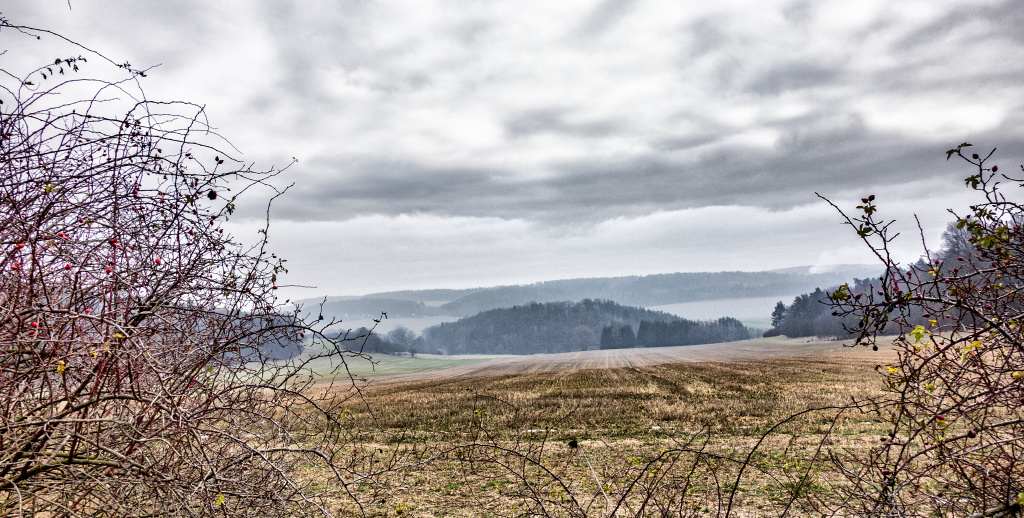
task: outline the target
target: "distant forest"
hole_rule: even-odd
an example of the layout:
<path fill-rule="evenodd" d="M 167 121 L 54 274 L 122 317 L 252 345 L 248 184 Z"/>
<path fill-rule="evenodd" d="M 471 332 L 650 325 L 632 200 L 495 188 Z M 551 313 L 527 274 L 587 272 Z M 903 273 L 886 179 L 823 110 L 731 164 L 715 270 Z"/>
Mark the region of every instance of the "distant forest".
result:
<path fill-rule="evenodd" d="M 658 347 L 705 344 L 744 340 L 752 337 L 752 331 L 735 318 L 726 317 L 709 321 L 695 321 L 680 319 L 669 322 L 657 321 L 641 321 L 635 334 L 629 325 L 604 327 L 601 334 L 600 349 L 608 349 L 642 347 Z"/>
<path fill-rule="evenodd" d="M 790 337 L 832 337 L 843 339 L 852 335 L 843 328 L 856 329 L 857 321 L 851 317 L 844 318 L 833 314 L 827 294 L 835 291 L 839 285 L 825 290 L 818 288 L 813 292 L 801 295 L 795 298 L 792 304 L 786 306 L 782 301 L 778 302 L 772 315 L 773 328 L 763 333 L 765 337 L 784 335 Z M 851 295 L 865 295 L 875 293 L 880 282 L 879 278 L 857 279 L 848 285 Z M 910 308 L 911 313 L 905 316 L 909 325 L 926 325 L 928 315 L 916 308 Z M 884 334 L 899 333 L 899 327 L 894 323 L 885 329 Z"/>
<path fill-rule="evenodd" d="M 447 354 L 520 354 L 551 353 L 599 349 L 608 328 L 615 329 L 617 334 L 627 328 L 636 336 L 632 346 L 650 347 L 718 342 L 750 338 L 752 332 L 735 319 L 723 319 L 711 322 L 693 322 L 662 312 L 620 305 L 612 301 L 587 299 L 577 303 L 569 302 L 537 303 L 487 311 L 455 322 L 445 323 L 425 329 L 419 346 L 425 351 Z M 612 343 L 605 341 L 605 348 L 611 347 Z"/>
<path fill-rule="evenodd" d="M 818 287 L 812 292 L 797 296 L 790 305 L 778 302 L 772 314 L 772 328 L 764 333 L 765 337 L 782 335 L 793 337 L 806 337 L 810 336 L 846 338 L 851 335 L 843 328 L 856 329 L 857 321 L 850 317 L 845 318 L 835 315 L 829 305 L 828 294 L 839 288 L 838 283 L 825 291 Z M 919 272 L 935 271 L 936 282 L 941 283 L 943 278 L 957 273 L 965 257 L 976 253 L 969 232 L 950 223 L 942 235 L 942 245 L 940 249 L 930 252 L 929 257 L 938 261 L 934 264 L 920 260 L 911 267 Z M 856 278 L 846 286 L 852 296 L 881 296 L 879 290 L 882 280 L 877 277 L 860 279 Z M 928 318 L 935 318 L 915 305 L 903 317 L 908 325 L 928 325 Z M 899 326 L 894 323 L 884 330 L 885 334 L 899 332 Z"/>

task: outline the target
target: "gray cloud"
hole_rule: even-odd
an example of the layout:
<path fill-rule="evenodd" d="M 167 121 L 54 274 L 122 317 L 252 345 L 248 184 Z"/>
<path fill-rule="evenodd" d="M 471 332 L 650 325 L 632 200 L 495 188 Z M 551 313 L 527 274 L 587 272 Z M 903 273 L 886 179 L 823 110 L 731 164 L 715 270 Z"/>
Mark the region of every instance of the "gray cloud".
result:
<path fill-rule="evenodd" d="M 841 71 L 836 68 L 812 63 L 792 62 L 784 62 L 776 65 L 755 77 L 748 85 L 749 90 L 760 95 L 777 95 L 784 91 L 804 89 L 823 86 L 835 83 L 841 78 Z"/>
<path fill-rule="evenodd" d="M 506 134 L 513 138 L 517 138 L 549 132 L 581 137 L 600 137 L 624 131 L 623 125 L 610 121 L 598 121 L 568 122 L 566 110 L 548 109 L 544 110 L 534 110 L 513 114 L 504 124 Z"/>
<path fill-rule="evenodd" d="M 691 23 L 683 32 L 689 35 L 691 43 L 689 57 L 699 57 L 721 48 L 726 39 L 718 25 L 711 19 L 704 18 Z"/>
<path fill-rule="evenodd" d="M 963 140 L 998 146 L 1001 164 L 1024 163 L 1024 12 L 1011 0 L 982 5 L 938 0 L 916 10 L 904 2 L 842 4 L 838 10 L 823 2 L 754 1 L 736 6 L 655 1 L 608 0 L 586 8 L 541 1 L 471 3 L 457 8 L 428 0 L 403 4 L 354 0 L 311 7 L 267 1 L 140 3 L 125 0 L 78 5 L 69 13 L 58 0 L 53 12 L 18 2 L 3 9 L 6 16 L 57 29 L 134 65 L 163 63 L 146 87 L 153 99 L 178 98 L 205 104 L 215 127 L 258 165 L 301 160 L 280 179 L 296 187 L 275 202 L 274 216 L 322 226 L 379 214 L 402 222 L 400 215 L 437 226 L 438 217 L 529 221 L 531 232 L 565 232 L 565 222 L 596 226 L 625 217 L 653 225 L 659 212 L 737 205 L 756 211 L 786 211 L 815 201 L 814 192 L 843 198 L 874 192 L 884 199 L 942 199 L 963 189 L 964 166 L 945 162 L 943 150 Z"/>
<path fill-rule="evenodd" d="M 548 224 L 597 222 L 616 216 L 636 217 L 654 212 L 695 208 L 710 205 L 744 205 L 780 210 L 815 202 L 814 191 L 832 197 L 858 197 L 870 193 L 887 193 L 897 198 L 962 190 L 962 178 L 971 173 L 962 164 L 946 163 L 943 146 L 907 139 L 870 136 L 863 127 L 830 132 L 790 133 L 775 150 L 754 150 L 735 147 L 699 155 L 695 161 L 687 156 L 668 158 L 656 151 L 621 161 L 577 160 L 556 164 L 550 177 L 534 181 L 516 181 L 516 171 L 448 168 L 408 162 L 398 164 L 344 159 L 316 166 L 347 171 L 339 180 L 326 180 L 327 173 L 299 184 L 296 193 L 277 202 L 275 215 L 292 219 L 325 220 L 363 214 L 393 215 L 423 213 L 463 217 L 527 218 Z M 1022 154 L 1000 153 L 1002 163 L 1024 162 Z M 1010 143 L 1024 148 L 1024 135 L 1017 135 Z M 926 192 L 919 193 L 923 179 L 932 183 Z M 994 142 L 996 135 L 983 135 L 984 142 Z"/>
<path fill-rule="evenodd" d="M 581 32 L 585 35 L 592 35 L 599 34 L 617 23 L 628 11 L 637 0 L 606 0 L 594 8 L 584 20 L 581 26 Z"/>

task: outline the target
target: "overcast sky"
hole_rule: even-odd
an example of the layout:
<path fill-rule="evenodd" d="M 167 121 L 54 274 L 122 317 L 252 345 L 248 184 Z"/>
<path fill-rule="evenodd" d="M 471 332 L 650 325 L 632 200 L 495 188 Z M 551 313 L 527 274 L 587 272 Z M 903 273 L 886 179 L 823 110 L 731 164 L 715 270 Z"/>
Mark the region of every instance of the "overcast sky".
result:
<path fill-rule="evenodd" d="M 897 248 L 904 260 L 915 260 L 922 247 L 912 215 L 920 216 L 929 245 L 936 248 L 950 208 L 964 209 L 975 198 L 963 187 L 969 168 L 945 159 L 945 150 L 965 140 L 984 148 L 999 147 L 996 163 L 1015 169 L 1024 159 L 1024 10 L 1017 1 L 673 1 L 653 0 L 557 1 L 137 1 L 65 0 L 11 0 L 0 8 L 13 23 L 49 28 L 137 67 L 155 66 L 143 84 L 150 99 L 182 99 L 205 105 L 212 123 L 256 166 L 294 164 L 281 180 L 296 185 L 273 205 L 272 243 L 289 261 L 291 283 L 318 286 L 291 296 L 358 294 L 401 288 L 466 287 L 566 278 L 693 271 L 760 270 L 792 266 L 871 262 L 868 252 L 815 191 L 850 209 L 861 196 L 875 193 L 883 214 L 899 219 L 903 233 Z M 253 235 L 255 220 L 235 219 L 237 235 Z M 21 40 L 12 50 L 35 53 L 32 41 Z"/>

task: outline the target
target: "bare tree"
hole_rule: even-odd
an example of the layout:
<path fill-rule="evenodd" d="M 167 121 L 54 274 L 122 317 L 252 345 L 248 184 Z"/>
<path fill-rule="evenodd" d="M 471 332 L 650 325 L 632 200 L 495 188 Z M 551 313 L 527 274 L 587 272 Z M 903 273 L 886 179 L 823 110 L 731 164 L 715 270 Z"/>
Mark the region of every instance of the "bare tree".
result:
<path fill-rule="evenodd" d="M 404 326 L 400 325 L 388 332 L 386 336 L 388 341 L 397 346 L 403 350 L 409 350 L 416 345 L 416 333 Z"/>
<path fill-rule="evenodd" d="M 975 248 L 971 240 L 973 236 L 970 231 L 962 226 L 958 226 L 957 222 L 950 222 L 942 234 L 941 258 L 945 260 L 954 260 L 958 257 L 965 256 L 970 256 L 974 254 Z"/>

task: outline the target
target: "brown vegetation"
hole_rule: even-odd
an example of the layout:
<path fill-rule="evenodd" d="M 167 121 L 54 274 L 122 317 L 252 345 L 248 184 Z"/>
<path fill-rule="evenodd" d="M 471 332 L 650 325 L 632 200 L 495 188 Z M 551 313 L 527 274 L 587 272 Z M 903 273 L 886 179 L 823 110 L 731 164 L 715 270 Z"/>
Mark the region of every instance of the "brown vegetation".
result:
<path fill-rule="evenodd" d="M 825 452 L 833 449 L 861 451 L 878 444 L 885 428 L 876 418 L 856 411 L 834 409 L 881 393 L 875 366 L 893 357 L 883 352 L 862 352 L 831 343 L 833 354 L 766 360 L 674 364 L 372 383 L 363 389 L 366 406 L 345 406 L 346 422 L 366 437 L 380 465 L 406 464 L 410 469 L 396 470 L 388 480 L 388 496 L 367 508 L 371 515 L 393 515 L 397 509 L 412 516 L 516 516 L 528 513 L 556 516 L 712 516 L 725 514 L 740 465 L 748 464 L 735 494 L 732 516 L 756 515 L 779 516 L 795 496 L 792 510 L 830 512 L 843 498 L 835 486 L 842 484 Z M 771 431 L 776 422 L 812 408 L 829 408 L 804 414 Z M 372 491 L 371 485 L 356 486 L 356 491 Z M 416 468 L 413 458 L 430 462 Z"/>

